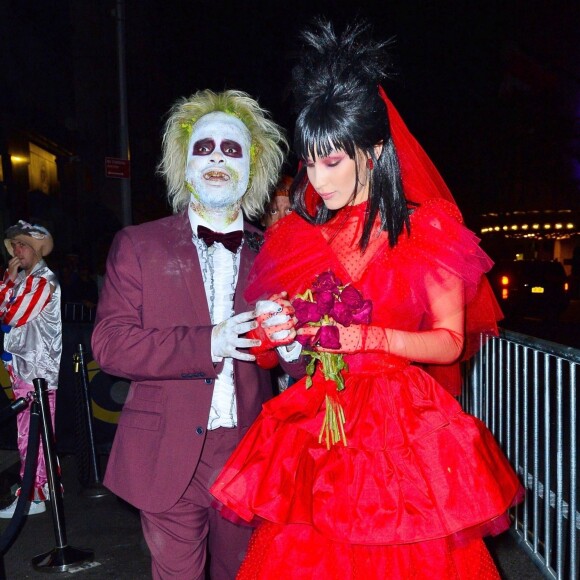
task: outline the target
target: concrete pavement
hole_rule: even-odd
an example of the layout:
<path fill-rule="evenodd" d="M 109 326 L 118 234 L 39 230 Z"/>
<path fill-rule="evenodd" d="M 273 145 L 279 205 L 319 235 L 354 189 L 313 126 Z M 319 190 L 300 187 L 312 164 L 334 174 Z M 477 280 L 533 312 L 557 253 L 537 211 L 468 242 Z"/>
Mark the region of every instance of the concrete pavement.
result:
<path fill-rule="evenodd" d="M 88 579 L 135 580 L 150 578 L 150 560 L 147 547 L 142 537 L 139 514 L 135 509 L 111 494 L 97 498 L 85 496 L 78 480 L 75 458 L 69 455 L 60 458 L 64 491 L 63 501 L 66 539 L 71 547 L 94 550 L 94 561 L 91 566 L 74 572 L 76 579 Z M 43 577 L 46 573 L 34 569 L 31 562 L 35 556 L 49 552 L 57 546 L 50 503 L 46 513 L 28 517 L 19 535 L 4 557 L 4 577 L 8 580 L 19 580 Z M 4 470 L 0 476 L 1 508 L 9 502 L 10 487 L 18 481 L 18 463 Z M 5 530 L 10 520 L 0 520 L 0 533 Z M 58 573 L 67 577 L 71 572 Z"/>
<path fill-rule="evenodd" d="M 73 572 L 76 579 L 138 580 L 150 578 L 150 560 L 147 547 L 142 536 L 139 516 L 136 510 L 111 494 L 98 498 L 88 496 L 78 481 L 75 459 L 71 454 L 60 457 L 64 490 L 63 501 L 66 539 L 71 547 L 94 550 L 94 564 L 60 573 L 64 578 Z M 40 578 L 46 573 L 34 569 L 31 562 L 35 556 L 49 552 L 56 547 L 55 533 L 50 505 L 47 513 L 28 517 L 19 535 L 4 557 L 3 570 L 0 565 L 0 577 L 9 580 L 20 580 Z M 542 580 L 542 576 L 536 567 L 518 547 L 509 532 L 489 541 L 489 547 L 504 580 Z M 0 509 L 10 502 L 10 488 L 18 482 L 18 454 L 14 451 L 0 451 Z M 0 520 L 0 534 L 5 530 L 10 520 Z"/>

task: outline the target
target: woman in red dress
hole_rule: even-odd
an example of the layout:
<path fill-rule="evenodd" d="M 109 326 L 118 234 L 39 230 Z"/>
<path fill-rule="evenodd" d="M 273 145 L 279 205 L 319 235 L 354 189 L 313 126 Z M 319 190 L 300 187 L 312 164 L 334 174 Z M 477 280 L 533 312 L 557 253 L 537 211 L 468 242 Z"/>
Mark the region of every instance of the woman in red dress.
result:
<path fill-rule="evenodd" d="M 500 578 L 481 538 L 509 527 L 508 509 L 521 498 L 522 489 L 515 474 L 488 429 L 477 419 L 464 413 L 451 393 L 457 388 L 456 363 L 472 354 L 480 332 L 494 333 L 499 312 L 484 275 L 492 263 L 479 246 L 475 235 L 463 226 L 459 210 L 437 171 L 405 126 L 379 84 L 385 77 L 385 44 L 367 39 L 368 25 L 354 24 L 339 37 L 329 23 L 320 22 L 305 35 L 301 58 L 292 75 L 298 112 L 295 134 L 295 151 L 304 161 L 293 185 L 294 212 L 270 229 L 255 265 L 247 296 L 252 300 L 285 290 L 296 305 L 334 293 L 332 300 L 349 300 L 349 312 L 331 310 L 322 323 L 333 327 L 331 343 L 321 336 L 319 322 L 301 323 L 300 340 L 312 357 L 307 376 L 267 404 L 211 489 L 219 502 L 245 520 L 259 523 L 238 578 L 315 579 Z"/>

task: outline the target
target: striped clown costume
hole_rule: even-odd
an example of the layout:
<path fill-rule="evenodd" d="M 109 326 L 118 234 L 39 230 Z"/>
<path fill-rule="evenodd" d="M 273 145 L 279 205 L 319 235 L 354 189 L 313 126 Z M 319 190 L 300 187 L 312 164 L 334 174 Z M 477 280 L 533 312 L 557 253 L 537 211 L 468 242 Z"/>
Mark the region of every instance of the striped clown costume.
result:
<path fill-rule="evenodd" d="M 15 398 L 26 397 L 29 392 L 34 391 L 33 378 L 43 378 L 47 380 L 49 405 L 53 429 L 55 414 L 55 398 L 58 382 L 62 344 L 62 328 L 59 284 L 55 274 L 49 269 L 43 258 L 53 249 L 52 237 L 45 228 L 21 221 L 6 231 L 5 245 L 12 257 L 0 286 L 0 320 L 4 334 L 4 350 L 2 358 L 10 377 Z M 20 475 L 22 478 L 25 463 L 30 417 L 30 407 L 17 414 L 18 446 L 21 461 Z M 41 441 L 38 460 L 33 499 L 44 501 L 47 497 L 47 477 Z M 27 247 L 28 255 L 32 257 L 28 263 L 23 263 L 18 272 L 11 265 L 19 254 L 18 245 Z"/>

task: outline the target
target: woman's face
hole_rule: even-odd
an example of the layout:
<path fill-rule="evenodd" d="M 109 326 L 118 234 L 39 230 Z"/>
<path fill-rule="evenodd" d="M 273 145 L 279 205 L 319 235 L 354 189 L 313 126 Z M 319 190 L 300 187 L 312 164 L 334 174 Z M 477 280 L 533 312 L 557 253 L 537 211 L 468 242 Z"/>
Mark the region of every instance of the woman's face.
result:
<path fill-rule="evenodd" d="M 331 210 L 338 210 L 350 203 L 357 205 L 367 200 L 369 193 L 369 177 L 366 163 L 367 157 L 362 151 L 358 150 L 354 159 L 350 158 L 344 150 L 334 150 L 327 156 L 306 160 L 307 175 L 310 182 L 323 201 L 327 208 Z M 356 171 L 358 165 L 358 183 L 356 177 Z"/>

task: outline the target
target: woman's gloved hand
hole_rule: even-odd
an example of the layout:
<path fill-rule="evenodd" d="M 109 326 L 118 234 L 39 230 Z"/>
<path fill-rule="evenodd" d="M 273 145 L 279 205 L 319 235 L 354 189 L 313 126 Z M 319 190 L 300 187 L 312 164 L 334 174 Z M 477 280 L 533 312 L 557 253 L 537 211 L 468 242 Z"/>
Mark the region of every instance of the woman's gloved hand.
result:
<path fill-rule="evenodd" d="M 297 320 L 294 314 L 294 309 L 287 297 L 287 293 L 283 292 L 272 296 L 267 300 L 257 301 L 255 312 L 258 326 L 247 333 L 246 337 L 260 340 L 260 345 L 251 347 L 250 352 L 255 355 L 257 364 L 262 368 L 274 368 L 278 363 L 278 357 L 274 349 L 291 343 L 295 340 L 296 334 L 295 327 Z"/>

